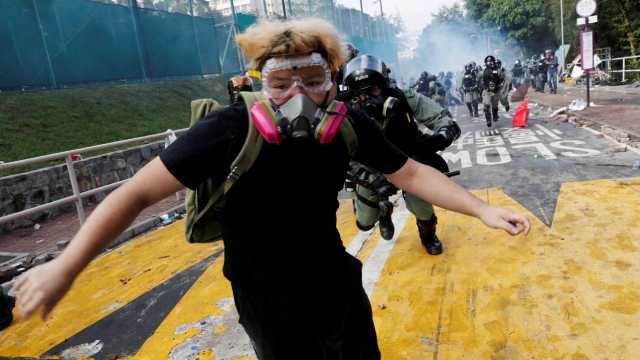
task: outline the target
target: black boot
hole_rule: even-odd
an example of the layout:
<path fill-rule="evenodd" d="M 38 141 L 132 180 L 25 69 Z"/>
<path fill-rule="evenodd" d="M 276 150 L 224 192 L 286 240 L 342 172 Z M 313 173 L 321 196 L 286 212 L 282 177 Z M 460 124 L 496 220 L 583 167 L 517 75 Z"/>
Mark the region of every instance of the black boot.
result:
<path fill-rule="evenodd" d="M 473 110 L 472 105 L 471 103 L 467 103 L 467 106 L 470 112 L 470 117 L 473 117 Z"/>
<path fill-rule="evenodd" d="M 474 117 L 478 117 L 478 103 L 479 102 L 475 101 L 471 104 L 473 105 L 474 113 Z"/>
<path fill-rule="evenodd" d="M 417 223 L 422 245 L 426 248 L 427 253 L 431 255 L 438 255 L 442 253 L 442 244 L 436 235 L 437 218 L 434 213 L 431 218 L 427 221 L 417 220 Z"/>
<path fill-rule="evenodd" d="M 489 106 L 485 106 L 484 108 L 484 112 L 486 120 L 487 126 L 490 127 L 492 126 L 492 124 L 490 108 Z"/>
<path fill-rule="evenodd" d="M 498 112 L 498 108 L 496 107 L 497 108 L 492 108 L 493 117 L 493 121 L 496 122 L 499 120 Z"/>
<path fill-rule="evenodd" d="M 545 85 L 543 82 L 541 85 L 541 91 L 539 92 L 544 93 L 545 91 L 544 92 Z"/>
<path fill-rule="evenodd" d="M 390 240 L 393 238 L 395 230 L 392 220 L 393 204 L 386 200 L 381 202 L 380 201 L 380 206 L 381 210 L 385 212 L 384 215 L 379 218 L 379 226 L 382 238 L 386 240 Z"/>
<path fill-rule="evenodd" d="M 510 106 L 508 103 L 505 107 L 506 112 L 508 112 L 510 110 Z"/>

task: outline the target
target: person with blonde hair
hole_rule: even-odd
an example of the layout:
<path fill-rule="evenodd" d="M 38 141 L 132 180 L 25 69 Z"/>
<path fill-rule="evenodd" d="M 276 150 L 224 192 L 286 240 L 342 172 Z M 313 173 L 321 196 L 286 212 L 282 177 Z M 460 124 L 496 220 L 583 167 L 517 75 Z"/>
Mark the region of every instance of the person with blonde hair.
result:
<path fill-rule="evenodd" d="M 315 359 L 380 359 L 371 306 L 362 285 L 361 262 L 346 252 L 336 226 L 337 194 L 342 188 L 350 158 L 379 170 L 397 187 L 440 207 L 479 218 L 490 228 L 503 229 L 513 236 L 531 230 L 527 218 L 512 211 L 491 206 L 474 196 L 436 170 L 410 159 L 389 142 L 375 124 L 361 112 L 335 103 L 335 76 L 345 54 L 337 30 L 326 21 L 318 19 L 280 23 L 259 22 L 237 37 L 237 43 L 261 76 L 263 101 L 256 102 L 250 110 L 242 102 L 211 112 L 101 203 L 60 256 L 52 261 L 31 270 L 18 280 L 15 286 L 20 317 L 29 317 L 41 307 L 43 320 L 64 296 L 79 273 L 128 226 L 142 210 L 184 187 L 194 189 L 210 178 L 216 187 L 227 181 L 228 169 L 243 145 L 250 129 L 255 124 L 264 140 L 260 155 L 248 173 L 234 172 L 234 187 L 227 193 L 224 207 L 219 214 L 225 248 L 224 276 L 230 281 L 241 323 L 249 336 L 260 360 Z M 335 125 L 319 126 L 313 115 L 351 124 L 357 136 L 357 150 L 348 154 Z"/>

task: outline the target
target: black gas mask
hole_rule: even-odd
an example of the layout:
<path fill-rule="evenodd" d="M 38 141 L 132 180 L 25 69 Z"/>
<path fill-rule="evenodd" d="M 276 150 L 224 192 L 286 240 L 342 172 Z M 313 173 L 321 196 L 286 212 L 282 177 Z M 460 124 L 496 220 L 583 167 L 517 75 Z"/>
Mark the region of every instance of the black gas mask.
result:
<path fill-rule="evenodd" d="M 361 102 L 363 110 L 366 114 L 373 118 L 390 118 L 394 117 L 400 106 L 398 99 L 385 95 L 384 92 L 379 95 L 373 95 L 367 92 L 365 95 L 365 100 Z"/>

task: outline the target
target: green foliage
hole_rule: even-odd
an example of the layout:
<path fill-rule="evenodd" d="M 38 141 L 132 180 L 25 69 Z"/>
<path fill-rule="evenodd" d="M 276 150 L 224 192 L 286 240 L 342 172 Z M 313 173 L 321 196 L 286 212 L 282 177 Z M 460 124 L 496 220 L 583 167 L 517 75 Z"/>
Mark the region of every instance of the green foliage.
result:
<path fill-rule="evenodd" d="M 213 98 L 223 104 L 228 103 L 227 77 L 218 77 L 214 79 L 177 81 L 163 83 L 82 88 L 78 89 L 20 93 L 0 94 L 0 161 L 8 162 L 80 148 L 164 132 L 168 129 L 181 129 L 189 126 L 190 118 L 190 101 L 201 98 Z M 41 163 L 0 172 L 0 177 L 63 163 L 64 159 L 56 161 Z M 91 153 L 92 156 L 134 146 L 123 147 Z"/>

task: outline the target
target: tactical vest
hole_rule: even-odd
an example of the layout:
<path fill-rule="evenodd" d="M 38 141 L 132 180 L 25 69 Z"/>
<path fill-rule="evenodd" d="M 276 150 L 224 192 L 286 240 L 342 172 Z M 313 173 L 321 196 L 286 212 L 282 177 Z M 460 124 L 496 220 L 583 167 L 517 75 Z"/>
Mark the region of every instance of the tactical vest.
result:
<path fill-rule="evenodd" d="M 494 91 L 499 88 L 500 82 L 499 76 L 498 72 L 498 69 L 492 70 L 488 68 L 484 70 L 483 76 L 485 87 L 490 91 Z"/>
<path fill-rule="evenodd" d="M 444 96 L 446 93 L 443 86 L 441 82 L 437 81 L 435 81 L 434 84 L 435 90 L 435 94 L 437 95 Z"/>
<path fill-rule="evenodd" d="M 426 79 L 420 78 L 420 82 L 418 85 L 417 90 L 419 93 L 426 94 L 429 92 L 429 83 Z"/>
<path fill-rule="evenodd" d="M 475 86 L 476 82 L 476 74 L 473 70 L 469 73 L 465 73 L 463 83 L 464 89 L 465 91 L 469 91 Z"/>
<path fill-rule="evenodd" d="M 545 72 L 546 74 L 547 68 L 547 64 L 544 63 L 544 60 L 539 60 L 538 63 L 538 72 Z"/>
<path fill-rule="evenodd" d="M 521 66 L 517 65 L 513 67 L 513 75 L 517 77 L 521 76 L 522 74 L 522 70 Z"/>

